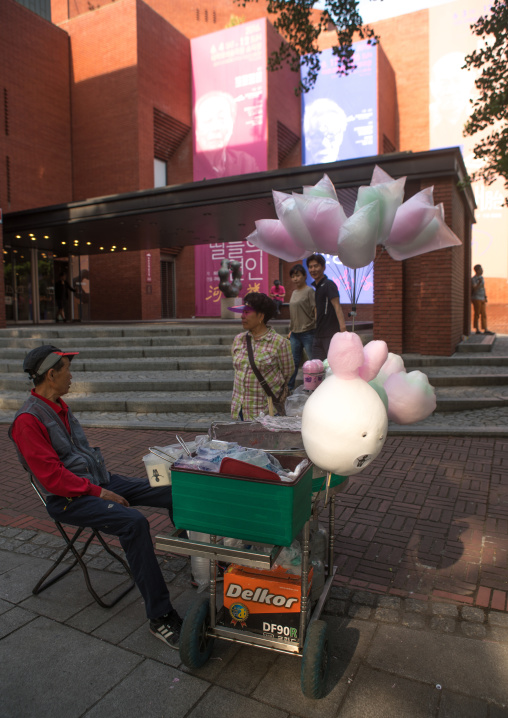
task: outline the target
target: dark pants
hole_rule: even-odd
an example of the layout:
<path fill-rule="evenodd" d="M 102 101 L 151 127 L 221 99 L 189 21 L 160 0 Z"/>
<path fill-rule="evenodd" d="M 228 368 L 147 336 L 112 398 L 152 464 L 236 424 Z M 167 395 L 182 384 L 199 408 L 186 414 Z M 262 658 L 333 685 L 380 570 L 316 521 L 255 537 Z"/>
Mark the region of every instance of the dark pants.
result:
<path fill-rule="evenodd" d="M 328 351 L 331 340 L 333 336 L 332 334 L 331 336 L 323 337 L 314 336 L 312 351 L 312 359 L 319 359 L 323 361 L 327 358 Z"/>
<path fill-rule="evenodd" d="M 308 330 L 310 331 L 296 333 L 291 331 L 290 341 L 295 368 L 295 370 L 288 383 L 288 387 L 290 391 L 293 391 L 304 348 L 309 360 L 313 358 L 313 345 L 315 330 Z"/>
<path fill-rule="evenodd" d="M 144 515 L 131 506 L 140 505 L 167 509 L 172 516 L 172 500 L 171 487 L 152 488 L 147 479 L 131 478 L 112 474 L 110 484 L 105 488 L 124 497 L 130 503 L 131 507 L 125 507 L 118 503 L 91 496 L 80 496 L 70 500 L 57 496 L 49 496 L 47 500 L 47 510 L 52 518 L 65 524 L 94 528 L 106 534 L 117 536 L 124 550 L 136 583 L 143 597 L 148 618 L 153 619 L 161 617 L 172 610 L 168 590 L 155 555 L 148 521 Z"/>

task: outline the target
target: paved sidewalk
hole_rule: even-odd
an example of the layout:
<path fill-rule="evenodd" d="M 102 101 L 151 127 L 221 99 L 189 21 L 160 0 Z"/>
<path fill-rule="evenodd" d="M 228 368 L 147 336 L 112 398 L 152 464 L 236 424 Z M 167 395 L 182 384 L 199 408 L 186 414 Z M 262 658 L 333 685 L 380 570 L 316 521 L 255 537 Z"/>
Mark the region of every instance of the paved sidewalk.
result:
<path fill-rule="evenodd" d="M 303 698 L 299 687 L 300 659 L 216 640 L 211 660 L 199 671 L 189 671 L 180 662 L 179 656 L 149 634 L 140 596 L 136 589 L 109 611 L 95 606 L 78 571 L 35 598 L 30 592 L 61 542 L 19 465 L 2 424 L 0 438 L 3 460 L 3 496 L 0 511 L 0 716 L 4 718 L 79 718 L 139 718 L 382 718 L 508 718 L 508 571 L 508 438 L 389 437 L 381 455 L 338 496 L 335 527 L 337 578 L 325 614 L 332 636 L 331 674 L 325 698 L 319 702 Z M 170 432 L 87 429 L 92 444 L 102 445 L 110 469 L 133 475 L 142 473 L 141 457 L 149 445 L 171 443 L 175 436 Z M 159 558 L 177 608 L 183 615 L 194 599 L 188 560 L 164 554 Z M 123 578 L 99 547 L 94 548 L 89 565 L 102 594 L 122 584 Z M 165 533 L 170 521 L 156 510 L 148 512 L 154 532 Z"/>

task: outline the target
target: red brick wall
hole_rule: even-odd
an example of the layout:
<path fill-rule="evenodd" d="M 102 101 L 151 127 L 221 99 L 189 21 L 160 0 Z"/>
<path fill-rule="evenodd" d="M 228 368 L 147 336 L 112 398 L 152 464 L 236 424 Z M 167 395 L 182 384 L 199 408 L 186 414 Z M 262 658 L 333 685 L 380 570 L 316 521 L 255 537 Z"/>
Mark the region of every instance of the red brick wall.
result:
<path fill-rule="evenodd" d="M 268 96 L 268 170 L 279 168 L 278 159 L 277 126 L 278 121 L 282 122 L 289 130 L 301 138 L 301 99 L 295 95 L 295 89 L 298 84 L 298 73 L 293 73 L 287 65 L 275 72 L 268 72 L 267 82 Z M 278 49 L 282 38 L 267 20 L 267 55 Z M 285 159 L 283 163 L 283 167 L 300 167 L 302 163 L 301 158 L 301 142 L 299 142 Z"/>
<path fill-rule="evenodd" d="M 106 255 L 90 255 L 89 260 L 90 282 L 90 316 L 92 320 L 124 320 L 136 318 L 141 318 L 142 311 L 141 300 L 141 277 L 144 270 L 141 266 L 142 252 L 124 252 L 120 255 L 112 252 Z"/>
<path fill-rule="evenodd" d="M 39 16 L 12 0 L 2 0 L 0 12 L 0 45 L 2 52 L 0 63 L 0 102 L 1 114 L 0 137 L 0 207 L 4 213 L 71 201 L 71 159 L 69 81 L 69 40 L 66 34 Z M 5 326 L 4 279 L 2 262 L 0 273 L 0 327 Z M 0 241 L 2 228 L 0 224 Z"/>
<path fill-rule="evenodd" d="M 249 3 L 246 7 L 242 7 L 233 0 L 198 0 L 194 2 L 187 0 L 147 0 L 147 4 L 189 38 L 210 33 L 224 28 L 233 15 L 248 21 L 266 16 L 266 0 L 261 0 L 255 3 Z M 51 0 L 52 22 L 59 24 L 70 18 L 92 12 L 115 1 L 114 0 L 64 0 Z M 116 0 L 118 4 L 124 0 Z M 197 13 L 199 8 L 199 20 Z"/>
<path fill-rule="evenodd" d="M 397 353 L 405 352 L 450 356 L 461 339 L 464 327 L 464 298 L 463 279 L 465 270 L 464 261 L 464 245 L 431 252 L 400 262 L 392 260 L 384 251 L 376 262 L 374 276 L 374 338 L 387 341 L 390 351 Z M 451 178 L 422 182 L 421 188 L 434 185 L 434 199 L 436 204 L 444 202 L 446 221 L 461 240 L 466 232 L 463 198 Z"/>
<path fill-rule="evenodd" d="M 394 261 L 385 251 L 378 249 L 374 270 L 374 339 L 384 340 L 388 344 L 389 351 L 399 354 L 403 351 L 403 328 L 404 313 L 403 309 L 404 295 L 403 263 Z"/>
<path fill-rule="evenodd" d="M 150 6 L 188 38 L 200 36 L 224 29 L 230 21 L 232 14 L 246 21 L 252 20 L 266 16 L 266 0 L 260 0 L 254 3 L 248 3 L 245 8 L 232 0 L 197 0 L 193 3 L 188 0 L 171 1 L 165 0 L 146 0 Z M 199 10 L 199 19 L 196 11 Z"/>
<path fill-rule="evenodd" d="M 400 150 L 423 151 L 429 149 L 429 26 L 428 9 L 422 11 L 400 16 L 396 18 L 377 22 L 372 26 L 379 37 L 383 51 L 395 73 L 399 119 L 399 136 Z"/>
<path fill-rule="evenodd" d="M 1 0 L 0 45 L 2 52 L 0 63 L 0 91 L 7 94 L 7 109 L 4 104 L 4 96 L 0 96 L 2 119 L 0 131 L 0 206 L 4 213 L 69 201 L 71 197 L 70 109 L 69 96 L 69 41 L 66 34 L 42 18 L 12 0 Z M 7 156 L 10 160 L 10 202 L 7 190 Z M 8 116 L 8 134 L 6 134 L 4 117 Z"/>
<path fill-rule="evenodd" d="M 190 127 L 192 122 L 191 95 L 190 41 L 143 2 L 137 1 L 138 48 L 139 128 L 139 189 L 154 187 L 153 162 L 154 154 L 153 121 L 153 111 L 154 107 Z M 189 132 L 182 144 L 168 163 L 168 184 L 178 184 L 192 181 L 192 132 Z"/>
<path fill-rule="evenodd" d="M 138 190 L 139 186 L 138 101 L 136 0 L 122 0 L 62 23 L 61 27 L 69 33 L 71 40 L 72 68 L 72 134 L 74 200 Z"/>
<path fill-rule="evenodd" d="M 394 70 L 391 65 L 385 53 L 381 44 L 377 45 L 377 83 L 378 91 L 377 95 L 378 109 L 378 151 L 380 154 L 384 153 L 384 135 L 388 139 L 395 149 L 394 151 L 399 151 L 399 129 L 398 106 L 397 90 Z"/>
<path fill-rule="evenodd" d="M 184 247 L 178 256 L 175 261 L 176 289 L 176 318 L 187 318 L 195 315 L 195 285 L 194 262 L 194 246 Z"/>

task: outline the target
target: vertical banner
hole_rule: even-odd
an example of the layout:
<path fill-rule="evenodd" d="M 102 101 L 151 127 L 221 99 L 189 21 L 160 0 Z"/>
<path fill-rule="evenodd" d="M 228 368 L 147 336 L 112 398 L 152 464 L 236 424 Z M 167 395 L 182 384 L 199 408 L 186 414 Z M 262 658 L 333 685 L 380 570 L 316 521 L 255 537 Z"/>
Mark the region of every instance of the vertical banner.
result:
<path fill-rule="evenodd" d="M 220 316 L 220 301 L 222 294 L 219 288 L 219 280 L 218 273 L 222 260 L 227 259 L 241 262 L 242 270 L 242 289 L 240 295 L 244 296 L 250 292 L 260 292 L 269 293 L 268 264 L 268 255 L 249 242 L 243 241 L 232 242 L 195 246 L 196 307 L 196 316 Z"/>
<path fill-rule="evenodd" d="M 193 104 L 193 179 L 198 181 L 267 170 L 267 77 L 266 20 L 257 20 L 191 40 Z M 222 259 L 238 260 L 242 265 L 242 296 L 251 291 L 268 292 L 269 287 L 267 255 L 241 238 L 231 237 L 232 241 L 222 244 L 200 245 L 195 247 L 196 316 L 220 316 L 220 297 L 218 271 Z"/>
<path fill-rule="evenodd" d="M 194 118 L 193 177 L 195 181 L 267 170 L 267 135 L 266 20 L 257 20 L 191 40 L 192 78 Z"/>
<path fill-rule="evenodd" d="M 358 68 L 346 76 L 337 76 L 337 58 L 333 56 L 331 49 L 324 50 L 321 55 L 321 68 L 315 85 L 312 90 L 302 95 L 302 165 L 325 163 L 374 155 L 378 153 L 377 79 L 377 49 L 363 41 L 353 44 L 355 52 L 354 61 Z"/>
<path fill-rule="evenodd" d="M 477 96 L 474 72 L 463 69 L 466 55 L 483 45 L 484 41 L 472 33 L 470 27 L 481 15 L 489 14 L 491 0 L 456 0 L 441 7 L 429 9 L 429 22 L 430 44 L 429 50 L 430 122 L 430 145 L 431 149 L 461 145 L 468 172 L 472 173 L 481 167 L 481 161 L 474 159 L 474 146 L 481 140 L 481 135 L 463 137 L 463 128 L 472 110 L 471 99 Z M 472 184 L 477 206 L 475 214 L 476 224 L 473 225 L 472 264 L 481 264 L 487 279 L 489 302 L 494 303 L 508 303 L 507 281 L 508 277 L 508 207 L 503 206 L 505 194 L 503 180 L 499 178 L 488 187 L 482 180 Z"/>

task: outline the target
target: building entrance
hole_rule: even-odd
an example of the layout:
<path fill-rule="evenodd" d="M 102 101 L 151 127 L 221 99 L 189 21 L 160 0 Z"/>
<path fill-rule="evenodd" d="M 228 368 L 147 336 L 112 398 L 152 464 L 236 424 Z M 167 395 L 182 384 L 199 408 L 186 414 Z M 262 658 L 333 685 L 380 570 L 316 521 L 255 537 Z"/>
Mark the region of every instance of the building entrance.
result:
<path fill-rule="evenodd" d="M 55 321 L 58 309 L 55 294 L 55 283 L 62 274 L 66 275 L 68 284 L 76 291 L 67 291 L 63 304 L 63 312 L 67 322 L 89 318 L 88 301 L 88 272 L 87 257 L 70 256 L 65 258 L 56 257 L 53 253 L 39 250 L 34 248 L 26 249 L 5 248 L 3 257 L 5 292 L 5 304 L 6 320 L 8 324 L 29 323 L 37 324 Z M 81 264 L 86 264 L 86 271 L 81 269 Z"/>

